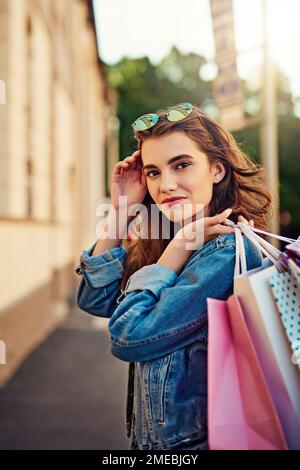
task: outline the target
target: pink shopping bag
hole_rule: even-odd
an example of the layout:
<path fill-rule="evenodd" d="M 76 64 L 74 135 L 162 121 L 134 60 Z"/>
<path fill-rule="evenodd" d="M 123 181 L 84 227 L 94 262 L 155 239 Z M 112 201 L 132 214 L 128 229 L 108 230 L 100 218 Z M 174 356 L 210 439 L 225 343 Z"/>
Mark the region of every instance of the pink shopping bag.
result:
<path fill-rule="evenodd" d="M 208 426 L 209 448 L 213 450 L 287 450 L 287 446 L 283 432 L 265 380 L 259 364 L 258 359 L 247 328 L 237 295 L 231 295 L 227 302 L 213 299 L 207 299 L 209 328 L 208 345 Z"/>

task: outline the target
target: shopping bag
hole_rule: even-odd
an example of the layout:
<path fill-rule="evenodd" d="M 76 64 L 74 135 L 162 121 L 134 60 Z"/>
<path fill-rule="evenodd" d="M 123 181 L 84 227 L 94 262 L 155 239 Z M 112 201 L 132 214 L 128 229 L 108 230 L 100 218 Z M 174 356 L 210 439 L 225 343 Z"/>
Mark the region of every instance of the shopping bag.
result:
<path fill-rule="evenodd" d="M 288 245 L 285 247 L 288 257 L 294 260 L 295 263 L 298 268 L 300 268 L 300 237 L 292 243 Z"/>
<path fill-rule="evenodd" d="M 293 259 L 288 259 L 288 264 L 289 268 L 295 279 L 299 287 L 300 287 L 300 268 L 297 264 Z"/>
<path fill-rule="evenodd" d="M 300 349 L 300 284 L 297 283 L 297 279 L 294 274 L 297 276 L 298 272 L 295 270 L 293 274 L 290 272 L 279 273 L 273 274 L 269 280 L 273 296 L 275 300 L 280 317 L 286 332 L 287 337 L 290 344 L 293 357 L 293 359 L 297 359 Z M 292 361 L 297 364 L 300 372 L 300 360 Z"/>
<path fill-rule="evenodd" d="M 209 328 L 208 345 L 208 427 L 209 449 L 214 450 L 280 450 L 287 449 L 285 438 L 254 348 L 252 343 L 238 298 L 234 294 L 226 301 L 207 299 Z"/>
<path fill-rule="evenodd" d="M 292 359 L 292 355 L 287 337 L 274 300 L 269 282 L 271 276 L 285 270 L 286 266 L 281 256 L 281 252 L 256 234 L 255 231 L 261 231 L 245 225 L 240 228 L 244 235 L 258 247 L 274 265 L 266 268 L 263 266 L 247 272 L 245 266 L 244 253 L 239 253 L 240 262 L 235 271 L 237 273 L 234 279 L 234 293 L 238 296 L 243 310 L 246 323 L 271 395 L 286 438 L 289 449 L 300 449 L 300 376 L 297 366 Z M 241 236 L 239 232 L 239 250 L 243 252 Z M 291 242 L 295 241 L 274 235 L 275 237 Z M 272 236 L 268 232 L 262 232 Z"/>

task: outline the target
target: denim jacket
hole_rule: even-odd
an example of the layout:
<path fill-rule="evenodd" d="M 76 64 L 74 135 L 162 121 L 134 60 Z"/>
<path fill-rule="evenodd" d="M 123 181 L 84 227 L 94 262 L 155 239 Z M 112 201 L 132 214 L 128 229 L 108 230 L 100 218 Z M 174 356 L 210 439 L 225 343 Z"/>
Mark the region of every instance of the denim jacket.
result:
<path fill-rule="evenodd" d="M 77 293 L 77 303 L 80 308 L 94 315 L 109 318 L 108 326 L 112 354 L 121 360 L 129 362 L 126 413 L 127 437 L 131 437 L 130 449 L 196 449 L 207 448 L 207 348 L 208 326 L 206 301 L 208 297 L 225 300 L 233 293 L 233 280 L 235 260 L 235 234 L 226 234 L 217 237 L 192 253 L 179 274 L 167 267 L 157 264 L 146 265 L 130 276 L 124 291 L 120 292 L 120 281 L 123 275 L 126 250 L 122 244 L 95 256 L 90 256 L 96 243 L 82 253 L 77 273 L 83 275 Z M 243 236 L 245 243 L 247 268 L 252 269 L 262 265 L 262 257 L 257 248 Z"/>

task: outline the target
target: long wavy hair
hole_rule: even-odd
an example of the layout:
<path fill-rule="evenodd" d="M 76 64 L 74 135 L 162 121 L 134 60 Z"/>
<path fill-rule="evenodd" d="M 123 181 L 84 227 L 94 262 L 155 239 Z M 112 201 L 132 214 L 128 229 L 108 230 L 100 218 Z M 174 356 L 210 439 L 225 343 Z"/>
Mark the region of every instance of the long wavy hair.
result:
<path fill-rule="evenodd" d="M 159 118 L 158 122 L 150 129 L 134 132 L 134 137 L 137 141 L 137 148 L 142 150 L 142 145 L 145 140 L 181 131 L 193 140 L 201 152 L 206 154 L 210 164 L 220 162 L 225 166 L 226 174 L 221 181 L 213 185 L 212 197 L 208 209 L 208 214 L 213 215 L 220 213 L 230 206 L 233 210 L 229 218 L 237 224 L 238 215 L 242 215 L 248 220 L 253 219 L 256 228 L 267 229 L 271 215 L 271 197 L 265 182 L 265 172 L 259 164 L 252 161 L 239 147 L 231 133 L 202 111 L 199 107 L 194 105 L 191 114 L 181 121 L 171 122 L 167 119 L 166 114 L 170 107 L 157 111 Z M 159 239 L 138 238 L 134 240 L 125 239 L 123 243 L 127 251 L 124 274 L 121 283 L 121 289 L 125 289 L 127 281 L 135 271 L 146 265 L 156 263 L 167 246 L 175 235 L 174 223 L 170 220 L 170 238 L 162 238 L 162 222 L 160 218 L 159 225 Z M 151 221 L 151 205 L 156 203 L 147 191 L 143 203 L 147 210 L 148 233 L 150 233 Z"/>

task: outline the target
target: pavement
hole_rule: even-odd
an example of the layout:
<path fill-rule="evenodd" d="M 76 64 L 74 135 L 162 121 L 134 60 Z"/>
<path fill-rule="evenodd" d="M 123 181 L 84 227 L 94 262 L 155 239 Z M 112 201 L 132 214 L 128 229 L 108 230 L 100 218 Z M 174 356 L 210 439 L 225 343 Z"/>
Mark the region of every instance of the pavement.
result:
<path fill-rule="evenodd" d="M 126 436 L 125 416 L 126 412 L 126 393 L 128 364 L 111 355 L 107 327 L 107 319 L 97 318 L 75 307 L 73 312 L 62 325 L 49 336 L 22 364 L 4 388 L 0 389 L 0 449 L 37 450 L 61 449 L 68 450 L 119 450 L 129 449 L 129 440 Z"/>

